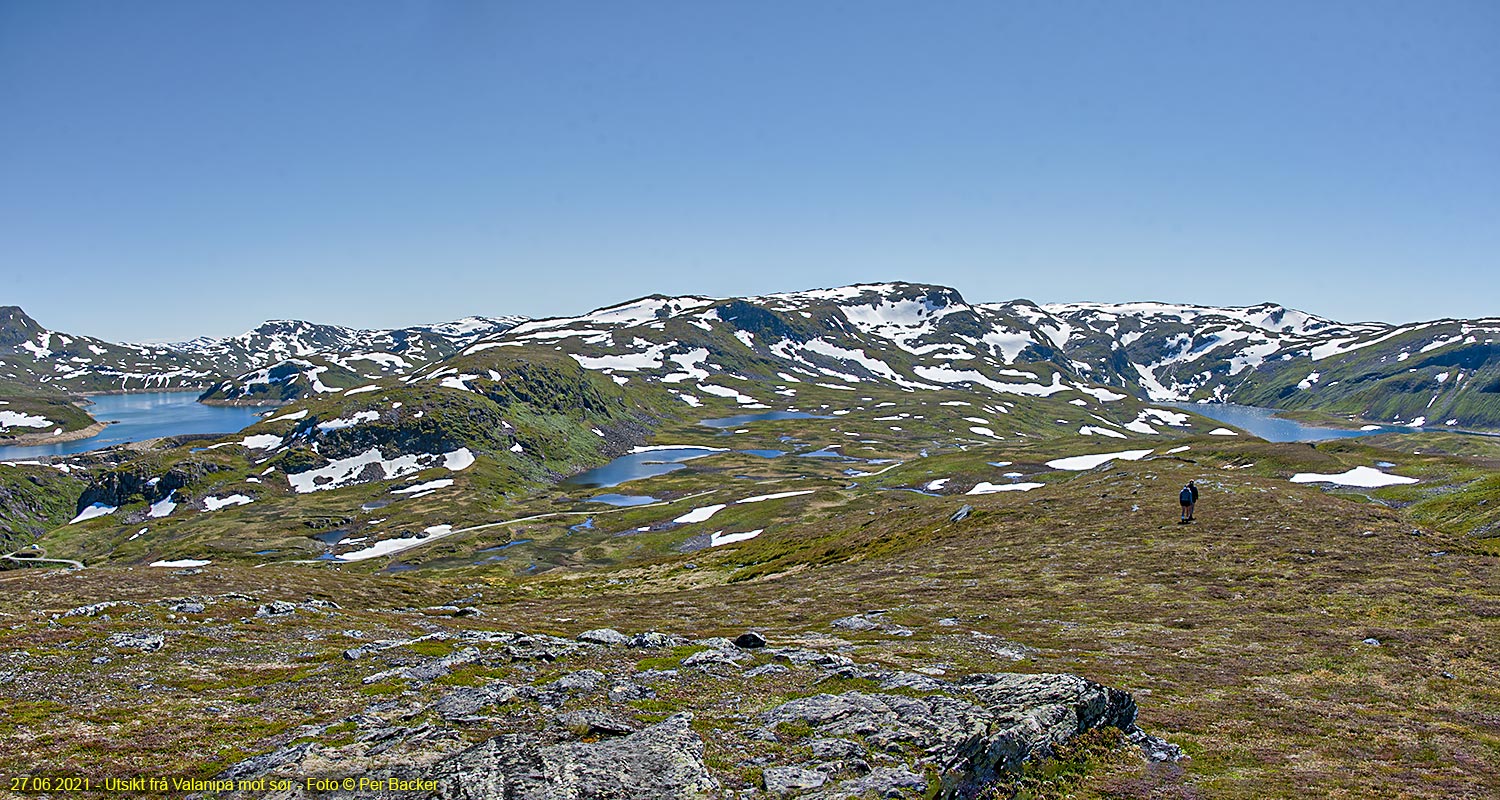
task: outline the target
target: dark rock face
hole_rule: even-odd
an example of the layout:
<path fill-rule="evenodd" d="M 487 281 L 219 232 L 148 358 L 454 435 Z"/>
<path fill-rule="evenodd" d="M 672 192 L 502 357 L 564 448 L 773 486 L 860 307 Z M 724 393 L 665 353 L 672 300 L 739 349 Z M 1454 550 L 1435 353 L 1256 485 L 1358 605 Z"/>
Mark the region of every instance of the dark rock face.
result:
<path fill-rule="evenodd" d="M 80 512 L 96 503 L 118 507 L 136 501 L 154 503 L 169 496 L 174 492 L 208 475 L 229 469 L 214 462 L 185 461 L 178 464 L 158 478 L 135 470 L 109 471 L 97 476 L 84 491 L 77 501 L 76 510 Z"/>
<path fill-rule="evenodd" d="M 744 649 L 752 649 L 766 647 L 767 641 L 764 636 L 757 632 L 749 631 L 741 635 L 733 640 L 733 644 L 738 647 Z"/>

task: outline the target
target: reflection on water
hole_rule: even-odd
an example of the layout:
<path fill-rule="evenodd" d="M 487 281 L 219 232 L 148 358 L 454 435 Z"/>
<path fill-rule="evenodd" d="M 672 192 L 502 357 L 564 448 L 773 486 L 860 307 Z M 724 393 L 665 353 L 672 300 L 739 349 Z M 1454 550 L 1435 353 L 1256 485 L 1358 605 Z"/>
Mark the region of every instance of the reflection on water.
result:
<path fill-rule="evenodd" d="M 1357 430 L 1312 426 L 1288 419 L 1272 416 L 1279 410 L 1259 407 L 1222 403 L 1166 403 L 1172 406 L 1190 411 L 1215 420 L 1233 425 L 1265 440 L 1275 442 L 1303 442 L 1355 437 L 1385 433 L 1409 433 L 1418 429 L 1404 426 L 1371 426 L 1372 430 Z"/>
<path fill-rule="evenodd" d="M 93 403 L 85 409 L 100 422 L 113 422 L 102 432 L 90 438 L 53 444 L 0 447 L 0 459 L 20 459 L 79 453 L 134 441 L 187 434 L 234 433 L 256 422 L 265 408 L 211 406 L 198 403 L 194 392 L 154 392 L 129 394 L 91 396 Z"/>
<path fill-rule="evenodd" d="M 767 420 L 806 419 L 829 419 L 833 417 L 815 415 L 810 413 L 797 411 L 771 411 L 762 413 L 738 415 L 722 418 L 700 420 L 699 424 L 707 427 L 718 428 L 728 428 L 737 427 L 751 422 Z"/>

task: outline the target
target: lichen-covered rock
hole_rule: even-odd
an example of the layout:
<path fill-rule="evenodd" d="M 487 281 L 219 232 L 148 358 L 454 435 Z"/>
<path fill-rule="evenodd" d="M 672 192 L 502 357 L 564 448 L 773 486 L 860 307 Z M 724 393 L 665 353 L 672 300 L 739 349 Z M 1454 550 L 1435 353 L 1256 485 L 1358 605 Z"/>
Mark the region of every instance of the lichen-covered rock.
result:
<path fill-rule="evenodd" d="M 704 743 L 690 728 L 691 714 L 681 714 L 627 736 L 598 742 L 539 746 L 535 738 L 513 734 L 496 737 L 437 763 L 429 774 L 439 785 L 438 796 L 446 800 L 684 800 L 710 797 L 718 785 L 703 762 Z"/>
<path fill-rule="evenodd" d="M 954 695 L 934 694 L 922 697 L 854 692 L 820 695 L 792 700 L 762 713 L 761 718 L 769 727 L 784 723 L 803 723 L 823 737 L 857 737 L 878 750 L 924 752 L 923 763 L 937 769 L 941 776 L 940 797 L 955 797 L 989 783 L 1030 759 L 1050 756 L 1053 747 L 1080 733 L 1103 725 L 1133 732 L 1136 708 L 1129 694 L 1070 675 L 979 674 L 946 686 Z M 834 788 L 857 795 L 863 791 L 885 792 L 884 788 L 867 783 L 875 773 L 858 779 L 863 789 L 856 789 L 847 780 Z"/>
<path fill-rule="evenodd" d="M 630 639 L 615 629 L 596 629 L 584 632 L 577 637 L 578 641 L 586 643 L 610 646 L 611 645 L 625 645 Z"/>
<path fill-rule="evenodd" d="M 476 687 L 460 687 L 446 694 L 433 704 L 432 709 L 446 719 L 460 719 L 475 716 L 485 709 L 514 699 L 518 694 L 513 687 L 499 683 Z"/>
<path fill-rule="evenodd" d="M 161 649 L 164 644 L 164 635 L 157 633 L 116 633 L 109 636 L 108 643 L 113 646 L 120 649 L 135 649 L 145 652 L 154 652 Z"/>
<path fill-rule="evenodd" d="M 792 792 L 812 790 L 823 786 L 827 781 L 827 777 L 823 772 L 797 767 L 770 767 L 763 771 L 763 782 L 766 792 L 775 795 L 781 795 Z"/>

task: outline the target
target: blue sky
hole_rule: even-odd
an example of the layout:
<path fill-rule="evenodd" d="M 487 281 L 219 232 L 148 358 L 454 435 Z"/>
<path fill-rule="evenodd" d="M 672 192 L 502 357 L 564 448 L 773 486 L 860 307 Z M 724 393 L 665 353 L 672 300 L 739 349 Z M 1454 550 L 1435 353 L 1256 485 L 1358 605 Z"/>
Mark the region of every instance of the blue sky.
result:
<path fill-rule="evenodd" d="M 473 314 L 567 314 L 649 293 L 740 295 L 868 281 L 905 280 L 953 285 L 972 301 L 1158 300 L 1243 305 L 1270 300 L 1344 320 L 1500 315 L 1500 4 L 1492 2 L 593 2 L 96 2 L 0 0 L 0 304 L 20 304 L 47 326 L 121 341 L 235 334 L 267 318 L 300 318 L 366 327 L 397 326 Z"/>

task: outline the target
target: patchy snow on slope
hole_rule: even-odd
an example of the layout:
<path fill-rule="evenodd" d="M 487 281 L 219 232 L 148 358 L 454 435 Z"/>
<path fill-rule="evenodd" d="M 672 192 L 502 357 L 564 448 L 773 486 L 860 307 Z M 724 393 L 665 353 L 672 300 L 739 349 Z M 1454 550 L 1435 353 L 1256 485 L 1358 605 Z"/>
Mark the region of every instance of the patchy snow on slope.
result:
<path fill-rule="evenodd" d="M 269 422 L 274 422 L 288 420 L 299 420 L 304 418 L 309 414 L 308 410 L 304 409 L 298 411 L 277 416 L 266 421 Z"/>
<path fill-rule="evenodd" d="M 68 524 L 72 524 L 107 515 L 113 513 L 118 507 L 106 505 L 102 503 L 94 503 L 77 514 Z"/>
<path fill-rule="evenodd" d="M 371 384 L 347 390 L 344 393 L 345 397 L 368 392 L 377 391 L 380 389 L 379 385 Z"/>
<path fill-rule="evenodd" d="M 1151 453 L 1152 449 L 1144 449 L 1075 456 L 1056 459 L 1046 462 L 1047 466 L 1057 470 L 1076 471 L 1082 471 L 1092 469 L 1115 459 L 1126 460 L 1138 460 Z"/>
<path fill-rule="evenodd" d="M 147 566 L 161 568 L 193 568 L 206 566 L 211 564 L 212 560 L 202 559 L 181 559 L 177 560 L 161 560 L 152 562 Z"/>
<path fill-rule="evenodd" d="M 379 417 L 379 412 L 369 410 L 357 412 L 347 418 L 338 418 L 317 424 L 317 428 L 324 432 L 343 429 L 368 421 L 373 421 Z"/>
<path fill-rule="evenodd" d="M 277 447 L 281 445 L 283 441 L 282 437 L 272 434 L 248 435 L 242 439 L 241 445 L 250 449 L 269 449 Z"/>
<path fill-rule="evenodd" d="M 1073 388 L 1080 392 L 1094 397 L 1101 402 L 1111 402 L 1125 399 L 1128 395 L 1122 393 L 1114 392 L 1102 387 L 1090 387 L 1086 385 L 1074 383 Z"/>
<path fill-rule="evenodd" d="M 1209 435 L 1222 436 L 1237 436 L 1238 433 L 1229 429 L 1220 427 L 1222 428 L 1217 428 L 1208 432 Z"/>
<path fill-rule="evenodd" d="M 996 381 L 975 370 L 957 370 L 947 367 L 917 366 L 913 370 L 919 377 L 939 383 L 952 384 L 971 383 L 984 386 L 996 392 L 1030 396 L 1048 397 L 1059 392 L 1068 391 L 1073 387 L 1062 385 L 1060 373 L 1053 373 L 1053 382 L 1050 386 L 1037 383 L 1018 384 Z"/>
<path fill-rule="evenodd" d="M 210 496 L 204 498 L 205 510 L 210 512 L 219 510 L 231 506 L 246 505 L 251 503 L 255 500 L 248 496 L 238 493 L 221 498 Z"/>
<path fill-rule="evenodd" d="M 942 489 L 952 478 L 943 478 L 939 479 L 933 480 L 924 485 L 924 489 L 927 491 L 937 491 Z"/>
<path fill-rule="evenodd" d="M 746 504 L 810 494 L 814 493 L 816 490 L 799 490 L 748 497 L 737 501 L 737 503 Z"/>
<path fill-rule="evenodd" d="M 701 380 L 710 377 L 710 373 L 701 366 L 710 354 L 706 348 L 696 348 L 685 353 L 675 354 L 667 357 L 668 360 L 677 364 L 681 371 L 672 373 L 663 377 L 661 382 L 668 383 L 676 383 L 685 380 Z"/>
<path fill-rule="evenodd" d="M 479 378 L 478 374 L 462 374 L 444 377 L 439 381 L 439 385 L 443 387 L 469 392 L 475 391 L 466 382 Z"/>
<path fill-rule="evenodd" d="M 1389 474 L 1371 467 L 1360 466 L 1338 474 L 1297 473 L 1289 479 L 1294 483 L 1304 483 L 1323 482 L 1346 486 L 1366 488 L 1375 488 L 1392 485 L 1412 484 L 1419 481 L 1414 478 Z"/>
<path fill-rule="evenodd" d="M 722 386 L 715 384 L 698 384 L 697 389 L 706 394 L 733 399 L 743 405 L 753 405 L 759 402 L 751 397 L 743 394 L 732 388 Z"/>
<path fill-rule="evenodd" d="M 1309 390 L 1321 379 L 1321 373 L 1314 371 L 1308 374 L 1304 379 L 1297 384 L 1298 390 Z"/>
<path fill-rule="evenodd" d="M 466 448 L 443 455 L 429 454 L 408 454 L 389 459 L 384 458 L 377 446 L 358 455 L 332 461 L 321 468 L 286 475 L 290 486 L 298 494 L 339 488 L 357 483 L 367 467 L 373 465 L 378 466 L 379 480 L 388 480 L 408 476 L 428 467 L 437 466 L 440 460 L 445 464 L 461 464 L 465 467 L 473 463 L 473 457 Z"/>
<path fill-rule="evenodd" d="M 694 509 L 672 520 L 674 524 L 687 524 L 706 521 L 723 509 L 727 507 L 727 504 L 718 504 Z"/>
<path fill-rule="evenodd" d="M 447 469 L 454 472 L 462 471 L 475 463 L 476 459 L 472 452 L 466 447 L 443 454 L 444 461 L 443 466 Z"/>
<path fill-rule="evenodd" d="M 1025 482 L 1009 484 L 994 484 L 986 482 L 980 482 L 965 494 L 970 495 L 980 495 L 1012 491 L 1029 491 L 1033 489 L 1042 487 L 1046 484 L 1036 482 Z"/>
<path fill-rule="evenodd" d="M 634 371 L 646 369 L 660 369 L 663 365 L 663 354 L 670 348 L 677 346 L 677 342 L 670 342 L 653 346 L 641 339 L 635 339 L 634 346 L 646 345 L 643 351 L 623 354 L 614 354 L 592 357 L 570 354 L 584 369 L 611 371 L 609 370 Z"/>
<path fill-rule="evenodd" d="M 1144 420 L 1147 416 L 1155 418 L 1161 424 L 1177 427 L 1190 427 L 1189 414 L 1181 412 L 1177 412 L 1155 408 L 1146 408 L 1141 411 L 1138 419 Z"/>
<path fill-rule="evenodd" d="M 392 494 L 415 494 L 452 486 L 456 482 L 451 478 L 444 478 L 426 482 L 402 489 L 392 490 Z"/>
<path fill-rule="evenodd" d="M 0 411 L 0 428 L 19 427 L 44 428 L 53 426 L 55 424 L 47 418 L 10 410 Z"/>
<path fill-rule="evenodd" d="M 1113 430 L 1099 426 L 1082 426 L 1079 430 L 1079 435 L 1097 435 L 1123 439 L 1128 437 L 1123 434 Z"/>
<path fill-rule="evenodd" d="M 170 493 L 167 497 L 161 499 L 150 505 L 148 512 L 148 518 L 161 518 L 169 516 L 175 509 L 178 506 L 174 499 L 174 493 Z"/>
<path fill-rule="evenodd" d="M 710 535 L 710 547 L 714 547 L 741 541 L 752 539 L 763 533 L 764 529 L 758 529 L 756 530 L 739 533 L 730 533 L 716 532 Z"/>

